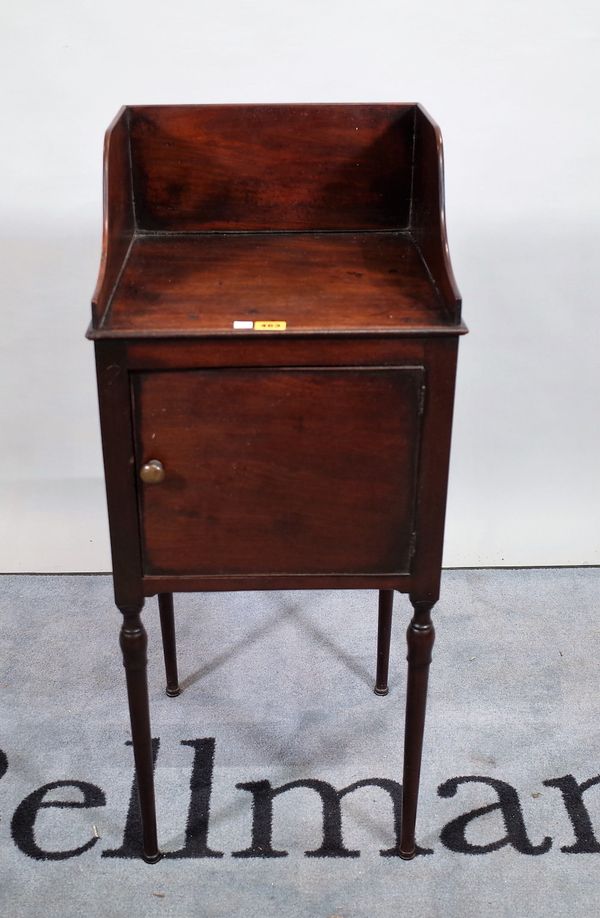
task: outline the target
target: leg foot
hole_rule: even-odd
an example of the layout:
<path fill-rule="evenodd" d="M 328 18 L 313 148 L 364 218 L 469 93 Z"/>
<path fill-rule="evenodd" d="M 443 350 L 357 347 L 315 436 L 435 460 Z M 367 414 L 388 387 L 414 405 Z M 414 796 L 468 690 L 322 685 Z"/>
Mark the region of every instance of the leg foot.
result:
<path fill-rule="evenodd" d="M 407 631 L 408 659 L 408 674 L 404 750 L 402 827 L 401 832 L 400 856 L 407 860 L 415 856 L 415 828 L 420 775 L 426 705 L 428 676 L 435 633 L 430 613 L 434 603 L 427 601 L 420 601 L 411 596 L 414 614 Z"/>
<path fill-rule="evenodd" d="M 411 860 L 415 858 L 416 854 L 416 849 L 411 850 L 413 851 L 406 852 L 400 849 L 399 853 L 399 857 L 404 860 Z"/>
<path fill-rule="evenodd" d="M 382 696 L 387 695 L 389 690 L 388 685 L 389 654 L 390 648 L 393 602 L 394 594 L 392 590 L 379 590 L 379 596 L 377 652 L 376 684 L 374 690 L 375 694 Z"/>
<path fill-rule="evenodd" d="M 173 593 L 160 593 L 158 597 L 160 619 L 166 675 L 166 694 L 170 697 L 177 697 L 181 691 L 178 678 L 173 600 Z"/>
<path fill-rule="evenodd" d="M 155 864 L 159 862 L 163 856 L 159 850 L 156 854 L 146 854 L 144 851 L 142 854 L 142 859 L 148 864 Z"/>
<path fill-rule="evenodd" d="M 122 651 L 126 677 L 132 737 L 142 830 L 142 858 L 149 863 L 155 863 L 161 856 L 158 848 L 155 805 L 152 746 L 147 681 L 147 635 L 140 616 L 141 606 L 137 608 L 121 608 L 124 618 L 120 634 L 120 644 Z"/>

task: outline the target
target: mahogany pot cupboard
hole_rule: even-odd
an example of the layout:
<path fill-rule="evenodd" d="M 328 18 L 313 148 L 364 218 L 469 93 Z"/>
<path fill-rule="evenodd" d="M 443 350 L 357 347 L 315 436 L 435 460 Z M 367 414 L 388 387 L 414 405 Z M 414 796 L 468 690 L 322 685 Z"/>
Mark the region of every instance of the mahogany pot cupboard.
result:
<path fill-rule="evenodd" d="M 146 658 L 147 637 L 140 614 L 146 598 L 158 594 L 168 695 L 179 694 L 172 593 L 219 590 L 374 589 L 379 591 L 375 693 L 386 695 L 393 592 L 408 593 L 415 613 L 409 625 L 401 857 L 413 858 L 428 674 L 434 631 L 430 613 L 439 596 L 446 496 L 458 339 L 465 331 L 446 241 L 441 132 L 419 104 L 238 104 L 123 107 L 107 131 L 104 154 L 104 226 L 102 256 L 88 333 L 95 348 L 116 604 L 123 616 L 120 640 L 125 667 L 142 828 L 141 854 L 148 863 L 158 859 Z"/>

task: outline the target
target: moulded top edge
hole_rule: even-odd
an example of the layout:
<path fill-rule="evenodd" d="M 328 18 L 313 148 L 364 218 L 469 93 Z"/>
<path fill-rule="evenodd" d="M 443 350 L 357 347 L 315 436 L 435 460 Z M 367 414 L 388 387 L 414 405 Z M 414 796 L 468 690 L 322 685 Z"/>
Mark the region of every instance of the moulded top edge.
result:
<path fill-rule="evenodd" d="M 444 324 L 398 328 L 380 328 L 362 329 L 358 328 L 336 329 L 313 329 L 301 328 L 282 331 L 252 331 L 225 329 L 203 330 L 177 329 L 150 329 L 143 331 L 137 329 L 111 328 L 96 328 L 91 321 L 84 336 L 90 340 L 124 340 L 131 341 L 188 339 L 195 340 L 232 338 L 258 341 L 264 338 L 292 338 L 296 339 L 331 338 L 379 338 L 450 337 L 466 335 L 470 329 L 462 320 L 459 324 Z"/>
<path fill-rule="evenodd" d="M 305 108 L 335 108 L 340 109 L 344 108 L 351 109 L 361 108 L 402 109 L 407 111 L 416 108 L 420 103 L 414 102 L 379 101 L 375 102 L 276 102 L 263 101 L 259 102 L 189 103 L 142 103 L 126 104 L 122 107 L 131 111 L 137 111 L 147 109 L 155 110 L 209 108 L 277 108 L 281 109 L 290 108 L 296 109 Z"/>

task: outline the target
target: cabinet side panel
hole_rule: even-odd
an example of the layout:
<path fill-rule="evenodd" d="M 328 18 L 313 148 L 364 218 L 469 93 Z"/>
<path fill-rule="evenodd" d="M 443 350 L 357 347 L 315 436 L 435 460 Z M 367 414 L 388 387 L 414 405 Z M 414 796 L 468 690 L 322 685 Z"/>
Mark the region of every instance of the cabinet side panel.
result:
<path fill-rule="evenodd" d="M 95 342 L 100 417 L 113 568 L 114 587 L 116 603 L 120 608 L 139 607 L 143 601 L 141 578 L 141 566 L 140 543 L 136 490 L 136 471 L 134 451 L 129 374 L 127 370 L 125 346 L 118 342 Z"/>
<path fill-rule="evenodd" d="M 413 107 L 398 105 L 207 105 L 197 106 L 134 107 L 131 111 L 131 141 L 137 223 L 141 229 L 156 231 L 374 229 L 407 227 L 412 171 Z"/>
<path fill-rule="evenodd" d="M 443 548 L 455 385 L 458 345 L 458 337 L 444 338 L 427 342 L 425 361 L 427 368 L 427 387 L 424 409 L 417 497 L 416 532 L 416 547 L 411 592 L 416 600 L 434 602 L 439 598 L 439 593 Z"/>

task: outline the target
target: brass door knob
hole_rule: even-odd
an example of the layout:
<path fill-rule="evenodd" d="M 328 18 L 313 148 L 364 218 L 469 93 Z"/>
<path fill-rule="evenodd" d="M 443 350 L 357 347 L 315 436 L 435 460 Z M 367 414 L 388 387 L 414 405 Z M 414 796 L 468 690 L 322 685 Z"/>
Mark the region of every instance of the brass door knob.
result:
<path fill-rule="evenodd" d="M 164 467 L 160 461 L 155 459 L 151 459 L 143 465 L 140 471 L 140 479 L 146 484 L 157 484 L 162 482 L 165 477 L 165 472 Z"/>

